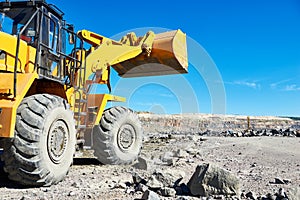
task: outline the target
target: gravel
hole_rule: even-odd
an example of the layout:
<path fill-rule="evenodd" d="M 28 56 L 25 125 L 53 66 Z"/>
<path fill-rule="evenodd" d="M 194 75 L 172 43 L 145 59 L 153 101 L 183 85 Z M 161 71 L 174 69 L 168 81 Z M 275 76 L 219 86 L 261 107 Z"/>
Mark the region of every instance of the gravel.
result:
<path fill-rule="evenodd" d="M 48 187 L 36 188 L 21 187 L 8 180 L 0 165 L 0 199 L 58 199 L 62 200 L 73 199 L 131 199 L 181 199 L 185 200 L 204 199 L 292 199 L 300 200 L 300 153 L 299 149 L 300 141 L 298 134 L 300 129 L 297 125 L 298 121 L 283 118 L 281 125 L 276 121 L 276 127 L 269 125 L 262 129 L 256 127 L 256 128 L 238 130 L 234 129 L 223 130 L 223 127 L 218 133 L 217 128 L 197 131 L 192 126 L 190 132 L 172 130 L 167 127 L 165 132 L 157 130 L 157 126 L 150 132 L 148 125 L 154 123 L 158 123 L 157 118 L 149 119 L 148 124 L 143 123 L 146 128 L 146 135 L 143 149 L 139 160 L 131 166 L 116 166 L 102 165 L 92 156 L 94 152 L 86 150 L 80 153 L 78 157 L 74 158 L 74 163 L 65 179 L 56 185 Z M 220 194 L 203 197 L 191 195 L 187 184 L 195 171 L 196 167 L 205 163 L 210 163 L 229 172 L 239 180 L 241 193 L 237 196 L 227 196 Z M 177 121 L 180 125 L 172 123 L 174 127 L 181 128 L 183 122 Z M 196 122 L 199 116 L 195 114 Z"/>

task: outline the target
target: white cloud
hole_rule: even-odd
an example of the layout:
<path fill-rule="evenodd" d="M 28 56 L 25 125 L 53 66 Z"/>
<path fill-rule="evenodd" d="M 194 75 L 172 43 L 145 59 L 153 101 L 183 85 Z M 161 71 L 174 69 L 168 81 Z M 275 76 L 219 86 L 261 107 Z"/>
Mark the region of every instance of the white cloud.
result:
<path fill-rule="evenodd" d="M 276 89 L 277 88 L 277 84 L 276 83 L 272 83 L 271 85 L 270 83 L 270 86 L 272 89 Z"/>
<path fill-rule="evenodd" d="M 260 85 L 254 82 L 250 82 L 240 81 L 236 81 L 235 84 L 239 85 L 243 85 L 248 87 L 256 89 L 261 87 L 260 86 Z"/>
<path fill-rule="evenodd" d="M 293 85 L 286 85 L 284 89 L 286 91 L 300 91 L 300 87 L 295 84 L 291 84 Z"/>
<path fill-rule="evenodd" d="M 260 89 L 261 87 L 261 85 L 253 81 L 254 82 L 246 81 L 236 81 L 232 82 L 223 82 L 226 84 L 234 85 L 245 86 L 255 89 Z"/>
<path fill-rule="evenodd" d="M 278 87 L 279 86 L 283 84 L 284 83 L 291 81 L 293 79 L 286 79 L 276 82 L 270 84 L 271 89 L 277 89 Z"/>
<path fill-rule="evenodd" d="M 300 91 L 300 86 L 294 83 L 295 82 L 294 80 L 296 79 L 291 79 L 291 78 L 289 79 L 284 79 L 280 81 L 275 82 L 270 84 L 270 88 L 274 90 L 285 91 Z"/>

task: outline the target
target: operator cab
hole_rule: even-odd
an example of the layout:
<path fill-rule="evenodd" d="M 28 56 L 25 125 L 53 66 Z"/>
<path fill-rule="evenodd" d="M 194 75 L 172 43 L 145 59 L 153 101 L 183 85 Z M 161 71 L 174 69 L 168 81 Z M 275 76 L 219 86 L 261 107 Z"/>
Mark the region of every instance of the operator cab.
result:
<path fill-rule="evenodd" d="M 12 27 L 11 34 L 16 35 L 19 33 L 24 36 L 30 38 L 30 42 L 32 45 L 37 44 L 37 33 L 41 33 L 42 41 L 50 47 L 55 48 L 56 44 L 55 40 L 57 40 L 58 36 L 58 30 L 60 26 L 65 26 L 64 22 L 62 18 L 64 13 L 54 6 L 55 5 L 48 4 L 44 1 L 29 1 L 11 2 L 0 2 L 0 11 L 2 14 L 2 18 L 1 31 L 7 29 L 6 27 L 3 27 L 3 23 L 6 17 L 12 21 Z M 42 12 L 45 17 L 42 21 L 41 27 L 39 28 L 38 18 L 38 8 Z M 55 46 L 50 46 L 53 42 Z M 37 30 L 41 28 L 41 31 Z"/>
<path fill-rule="evenodd" d="M 83 49 L 83 43 L 76 35 L 73 30 L 73 25 L 67 25 L 63 17 L 64 13 L 54 5 L 48 4 L 43 0 L 31 0 L 29 1 L 12 1 L 0 2 L 0 14 L 2 14 L 2 19 L 0 25 L 0 31 L 2 31 L 18 37 L 18 39 L 26 42 L 37 50 L 35 67 L 42 78 L 54 79 L 64 84 L 65 84 L 70 75 L 70 69 L 65 69 L 68 64 L 72 63 L 73 67 L 81 61 L 76 54 L 76 49 Z"/>

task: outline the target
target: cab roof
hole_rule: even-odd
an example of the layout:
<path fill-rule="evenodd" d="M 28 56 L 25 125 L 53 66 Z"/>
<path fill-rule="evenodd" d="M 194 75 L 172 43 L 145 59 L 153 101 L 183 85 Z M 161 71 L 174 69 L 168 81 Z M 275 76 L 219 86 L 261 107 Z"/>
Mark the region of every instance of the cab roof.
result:
<path fill-rule="evenodd" d="M 0 12 L 5 14 L 8 17 L 19 23 L 23 24 L 35 13 L 37 9 L 43 7 L 45 8 L 59 19 L 62 19 L 64 14 L 61 10 L 54 5 L 53 4 L 49 4 L 44 0 L 39 0 L 19 1 L 8 1 L 8 0 L 4 2 L 0 2 Z"/>

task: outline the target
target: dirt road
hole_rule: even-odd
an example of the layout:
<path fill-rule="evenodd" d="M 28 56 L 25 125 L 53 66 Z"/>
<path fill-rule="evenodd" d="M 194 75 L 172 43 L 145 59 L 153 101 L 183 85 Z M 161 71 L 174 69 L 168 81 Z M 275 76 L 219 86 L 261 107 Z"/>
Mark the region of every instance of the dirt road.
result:
<path fill-rule="evenodd" d="M 171 168 L 184 171 L 186 177 L 180 182 L 187 183 L 194 171 L 197 165 L 206 162 L 214 163 L 221 167 L 230 171 L 240 179 L 241 187 L 241 192 L 245 194 L 251 192 L 258 196 L 276 193 L 280 188 L 284 188 L 288 195 L 292 188 L 300 187 L 300 138 L 294 137 L 206 137 L 191 135 L 178 135 L 170 137 L 158 134 L 155 136 L 150 136 L 146 138 L 145 144 L 141 156 L 147 160 L 148 170 L 137 169 L 132 166 L 105 166 L 100 164 L 93 158 L 87 158 L 91 152 L 85 152 L 79 157 L 74 159 L 74 164 L 65 180 L 54 186 L 41 188 L 20 188 L 13 183 L 9 181 L 3 172 L 0 173 L 0 199 L 107 199 L 137 199 L 142 197 L 142 192 L 136 192 L 131 185 L 132 183 L 132 172 L 136 172 L 142 176 L 148 176 L 153 170 L 158 169 L 166 170 Z M 173 154 L 173 164 L 170 166 L 162 161 L 165 156 Z M 178 199 L 180 196 L 174 197 L 162 197 L 162 199 Z M 185 199 L 200 199 L 196 197 L 184 196 Z M 275 183 L 275 178 L 284 182 L 284 184 Z M 175 155 L 178 151 L 184 153 L 181 155 Z"/>

